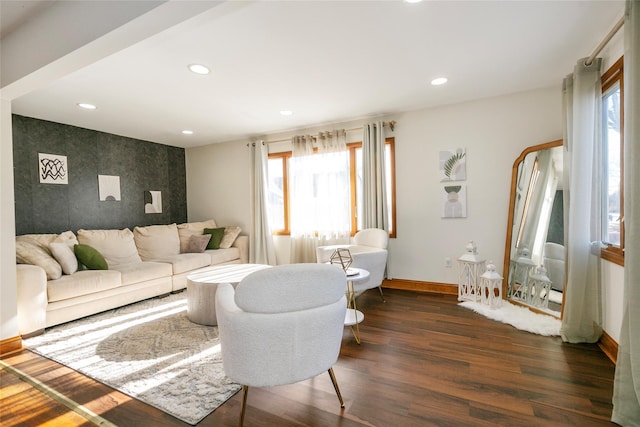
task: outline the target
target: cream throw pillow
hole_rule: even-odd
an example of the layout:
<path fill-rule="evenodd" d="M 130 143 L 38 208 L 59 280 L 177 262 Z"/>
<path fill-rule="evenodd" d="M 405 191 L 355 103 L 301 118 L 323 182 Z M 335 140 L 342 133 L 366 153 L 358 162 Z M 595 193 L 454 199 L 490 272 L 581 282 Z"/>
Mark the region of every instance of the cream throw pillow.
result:
<path fill-rule="evenodd" d="M 210 220 L 198 222 L 185 223 L 177 225 L 180 243 L 180 253 L 186 253 L 188 249 L 190 242 L 191 236 L 196 235 L 202 235 L 205 228 L 216 228 L 216 224 L 214 220 L 210 218 Z"/>
<path fill-rule="evenodd" d="M 230 248 L 233 244 L 240 233 L 241 232 L 241 228 L 237 226 L 230 226 L 225 228 L 224 235 L 220 244 L 220 249 Z"/>
<path fill-rule="evenodd" d="M 176 223 L 167 225 L 155 225 L 143 227 L 134 227 L 134 240 L 140 256 L 143 261 L 163 259 L 171 257 L 180 253 L 180 240 Z"/>
<path fill-rule="evenodd" d="M 54 280 L 59 279 L 62 275 L 62 269 L 59 263 L 51 255 L 47 247 L 42 245 L 38 240 L 32 239 L 25 236 L 20 236 L 16 240 L 16 262 L 19 264 L 29 264 L 36 265 L 44 269 L 48 280 Z"/>
<path fill-rule="evenodd" d="M 110 267 L 117 265 L 133 263 L 142 261 L 138 253 L 134 240 L 134 234 L 127 228 L 120 230 L 78 230 L 78 242 L 92 247 L 98 251 L 105 259 Z"/>

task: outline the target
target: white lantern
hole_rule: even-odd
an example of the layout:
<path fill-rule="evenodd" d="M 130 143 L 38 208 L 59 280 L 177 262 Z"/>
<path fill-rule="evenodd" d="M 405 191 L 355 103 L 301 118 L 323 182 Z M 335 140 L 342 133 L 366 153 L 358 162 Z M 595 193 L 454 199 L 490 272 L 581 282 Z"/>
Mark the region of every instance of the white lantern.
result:
<path fill-rule="evenodd" d="M 519 257 L 511 261 L 510 266 L 508 293 L 508 297 L 522 302 L 529 303 L 530 299 L 530 295 L 528 287 L 529 278 L 535 266 L 535 265 L 531 259 L 529 250 L 527 248 L 523 248 Z"/>
<path fill-rule="evenodd" d="M 541 265 L 535 269 L 535 273 L 530 276 L 528 284 L 530 298 L 530 302 L 533 306 L 538 307 L 548 308 L 549 296 L 552 282 L 547 275 L 545 267 Z"/>
<path fill-rule="evenodd" d="M 502 300 L 502 276 L 496 272 L 496 267 L 490 260 L 486 270 L 480 277 L 480 282 L 481 302 L 486 305 L 489 305 L 491 309 L 493 309 L 501 306 Z"/>
<path fill-rule="evenodd" d="M 479 287 L 479 276 L 484 272 L 485 266 L 485 260 L 477 253 L 477 247 L 472 240 L 466 245 L 466 252 L 458 258 L 459 271 L 458 292 L 458 300 L 480 301 L 481 297 Z"/>

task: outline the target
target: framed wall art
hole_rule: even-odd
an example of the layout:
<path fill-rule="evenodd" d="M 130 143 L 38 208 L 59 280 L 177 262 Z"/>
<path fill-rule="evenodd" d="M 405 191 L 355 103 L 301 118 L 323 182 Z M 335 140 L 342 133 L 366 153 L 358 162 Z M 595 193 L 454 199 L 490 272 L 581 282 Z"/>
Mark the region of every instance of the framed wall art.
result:
<path fill-rule="evenodd" d="M 38 167 L 40 183 L 51 184 L 68 184 L 68 171 L 67 156 L 41 153 L 38 153 Z"/>

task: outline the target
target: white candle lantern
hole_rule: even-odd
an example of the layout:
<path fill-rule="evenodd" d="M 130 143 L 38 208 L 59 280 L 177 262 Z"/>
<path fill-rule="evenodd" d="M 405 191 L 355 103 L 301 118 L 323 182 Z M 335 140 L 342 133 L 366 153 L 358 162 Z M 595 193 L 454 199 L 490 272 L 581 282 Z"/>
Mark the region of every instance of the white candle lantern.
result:
<path fill-rule="evenodd" d="M 530 302 L 533 306 L 538 307 L 548 308 L 549 296 L 552 282 L 547 275 L 545 267 L 541 265 L 535 269 L 535 273 L 530 276 L 528 284 L 529 288 L 529 294 L 531 298 Z"/>
<path fill-rule="evenodd" d="M 535 265 L 531 259 L 529 250 L 527 248 L 523 248 L 519 257 L 511 261 L 510 268 L 508 297 L 522 302 L 529 303 L 531 299 L 528 285 L 530 276 L 535 267 Z"/>
<path fill-rule="evenodd" d="M 501 306 L 502 300 L 502 276 L 496 272 L 496 267 L 490 260 L 485 271 L 480 277 L 481 302 L 486 305 L 489 305 L 491 309 L 493 309 Z"/>
<path fill-rule="evenodd" d="M 484 272 L 485 266 L 485 260 L 477 253 L 477 247 L 472 240 L 466 245 L 466 252 L 458 258 L 459 271 L 458 292 L 458 300 L 480 301 L 481 297 L 479 287 L 479 277 Z"/>

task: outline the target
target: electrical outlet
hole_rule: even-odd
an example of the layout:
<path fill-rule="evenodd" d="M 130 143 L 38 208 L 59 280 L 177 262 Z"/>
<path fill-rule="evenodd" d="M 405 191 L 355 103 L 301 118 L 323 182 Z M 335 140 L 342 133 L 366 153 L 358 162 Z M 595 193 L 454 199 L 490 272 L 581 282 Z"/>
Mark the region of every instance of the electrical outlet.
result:
<path fill-rule="evenodd" d="M 452 268 L 452 261 L 450 257 L 445 257 L 444 264 L 445 268 Z"/>

